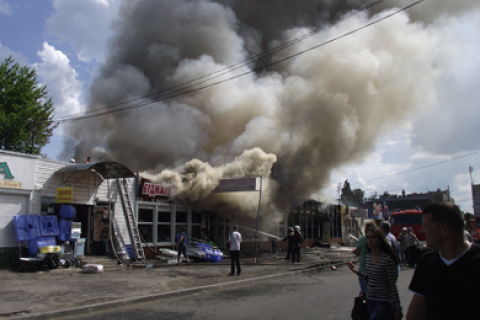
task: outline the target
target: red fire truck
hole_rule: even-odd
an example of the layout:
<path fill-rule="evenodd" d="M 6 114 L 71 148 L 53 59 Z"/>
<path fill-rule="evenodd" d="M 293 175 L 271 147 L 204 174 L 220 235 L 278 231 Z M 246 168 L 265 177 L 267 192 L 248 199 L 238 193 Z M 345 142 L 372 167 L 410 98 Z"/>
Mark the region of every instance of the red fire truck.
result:
<path fill-rule="evenodd" d="M 425 234 L 421 232 L 422 222 L 422 211 L 417 209 L 412 209 L 410 210 L 401 211 L 397 212 L 393 212 L 390 217 L 391 229 L 391 233 L 394 234 L 397 238 L 403 227 L 409 228 L 410 227 L 412 228 L 412 232 L 416 235 L 421 245 L 421 249 L 422 251 L 426 250 L 426 238 Z"/>
<path fill-rule="evenodd" d="M 470 226 L 471 230 L 476 230 L 472 232 L 472 236 L 474 237 L 474 241 L 476 241 L 480 240 L 480 216 L 476 216 L 475 215 L 474 220 L 470 221 Z"/>

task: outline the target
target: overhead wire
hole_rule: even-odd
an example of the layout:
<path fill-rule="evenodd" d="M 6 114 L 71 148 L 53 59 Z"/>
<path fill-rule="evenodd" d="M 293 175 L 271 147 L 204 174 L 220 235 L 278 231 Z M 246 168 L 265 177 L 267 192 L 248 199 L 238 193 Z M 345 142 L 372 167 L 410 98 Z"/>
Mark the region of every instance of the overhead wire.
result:
<path fill-rule="evenodd" d="M 402 174 L 408 173 L 427 168 L 454 161 L 463 158 L 467 157 L 480 153 L 480 151 L 474 151 L 476 152 L 469 153 L 464 155 L 451 158 L 451 159 L 438 162 L 407 170 L 398 172 L 380 177 L 369 179 L 364 180 L 364 182 L 368 182 L 383 179 Z M 357 181 L 354 181 L 356 182 L 350 182 L 350 185 L 354 184 L 358 184 L 361 182 Z"/>
<path fill-rule="evenodd" d="M 187 89 L 191 87 L 221 76 L 229 72 L 231 72 L 249 64 L 254 63 L 276 53 L 320 32 L 336 25 L 343 21 L 380 4 L 389 0 L 378 0 L 356 10 L 350 12 L 335 21 L 318 28 L 314 29 L 310 32 L 265 51 L 260 54 L 249 57 L 247 59 L 226 67 L 219 70 L 174 86 L 166 89 L 139 97 L 127 100 L 101 108 L 88 110 L 81 114 L 68 115 L 71 117 L 116 107 L 154 96 L 179 91 L 177 90 Z"/>
<path fill-rule="evenodd" d="M 380 0 L 361 8 L 362 9 L 344 17 L 324 27 L 318 28 L 307 34 L 276 47 L 266 52 L 244 61 L 225 68 L 218 71 L 189 81 L 166 90 L 154 93 L 138 98 L 133 99 L 99 109 L 87 111 L 81 114 L 71 115 L 66 118 L 55 120 L 58 123 L 82 120 L 123 111 L 140 108 L 155 102 L 166 100 L 185 95 L 209 88 L 270 67 L 294 58 L 303 54 L 341 39 L 383 21 L 420 3 L 427 0 L 420 0 L 408 5 L 363 26 L 319 44 L 283 58 L 253 69 L 210 84 L 204 84 L 227 73 L 249 64 L 257 61 L 295 44 L 321 31 L 331 27 L 346 19 L 381 3 L 388 0 Z M 145 101 L 141 102 L 121 108 L 113 109 L 115 107 L 123 105 L 130 102 L 148 98 L 151 96 L 158 96 Z M 98 112 L 93 114 L 86 115 L 93 112 Z M 204 86 L 195 87 L 202 84 Z M 213 75 L 217 76 L 211 77 Z"/>

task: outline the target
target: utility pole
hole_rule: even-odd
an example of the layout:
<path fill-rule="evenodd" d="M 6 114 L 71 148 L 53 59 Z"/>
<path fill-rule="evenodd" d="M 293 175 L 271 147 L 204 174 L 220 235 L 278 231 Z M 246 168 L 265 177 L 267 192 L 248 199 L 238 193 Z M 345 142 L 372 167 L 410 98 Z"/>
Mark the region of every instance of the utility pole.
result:
<path fill-rule="evenodd" d="M 475 211 L 475 202 L 473 186 L 473 180 L 472 173 L 474 169 L 470 165 L 469 169 L 470 181 L 471 186 L 472 202 L 472 210 L 475 217 L 478 214 Z"/>
<path fill-rule="evenodd" d="M 257 244 L 257 238 L 259 222 L 260 214 L 261 202 L 262 188 L 262 184 L 263 176 L 260 176 L 260 183 L 259 198 L 257 216 L 256 222 L 255 239 L 255 263 L 258 263 Z"/>

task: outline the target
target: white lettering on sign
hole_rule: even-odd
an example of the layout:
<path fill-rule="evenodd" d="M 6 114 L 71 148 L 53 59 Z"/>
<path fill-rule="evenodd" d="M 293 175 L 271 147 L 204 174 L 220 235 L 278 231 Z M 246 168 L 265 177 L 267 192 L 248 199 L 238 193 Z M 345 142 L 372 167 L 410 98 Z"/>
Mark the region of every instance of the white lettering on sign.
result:
<path fill-rule="evenodd" d="M 239 178 L 237 179 L 221 179 L 219 180 L 219 184 L 217 187 L 214 191 L 215 192 L 225 192 L 248 191 L 256 191 L 256 178 Z"/>
<path fill-rule="evenodd" d="M 171 196 L 171 187 L 169 186 L 163 186 L 156 184 L 148 183 L 144 183 L 143 189 L 142 190 L 142 194 L 144 195 L 148 195 L 152 197 L 155 196 Z"/>

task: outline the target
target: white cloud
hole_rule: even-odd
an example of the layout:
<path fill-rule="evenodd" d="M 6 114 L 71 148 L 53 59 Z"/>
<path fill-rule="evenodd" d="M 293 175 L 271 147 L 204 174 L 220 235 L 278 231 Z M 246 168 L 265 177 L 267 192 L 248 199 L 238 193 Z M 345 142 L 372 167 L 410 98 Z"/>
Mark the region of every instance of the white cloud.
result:
<path fill-rule="evenodd" d="M 47 30 L 60 39 L 71 45 L 74 49 L 79 59 L 86 62 L 94 59 L 98 62 L 103 62 L 107 45 L 108 39 L 113 33 L 111 29 L 111 24 L 118 14 L 118 9 L 122 1 L 120 0 L 53 0 L 53 7 L 57 12 L 47 20 Z"/>
<path fill-rule="evenodd" d="M 480 11 L 476 10 L 459 17 L 441 19 L 431 27 L 431 31 L 441 35 L 437 44 L 437 51 L 439 55 L 437 62 L 437 68 L 443 73 L 437 87 L 438 95 L 438 102 L 435 108 L 427 110 L 420 115 L 414 126 L 415 134 L 413 138 L 413 143 L 418 146 L 422 146 L 425 151 L 440 154 L 448 154 L 472 150 L 478 150 L 478 143 L 476 137 L 480 134 L 478 104 L 480 97 L 478 86 L 480 79 L 480 57 L 478 53 L 480 49 Z"/>
<path fill-rule="evenodd" d="M 55 111 L 55 118 L 59 118 L 63 115 L 79 113 L 84 109 L 80 100 L 82 92 L 82 84 L 76 79 L 78 74 L 70 65 L 70 61 L 65 54 L 51 46 L 46 42 L 43 43 L 43 49 L 37 53 L 43 62 L 33 64 L 36 69 L 38 74 L 46 85 L 49 95 L 53 100 Z"/>
<path fill-rule="evenodd" d="M 5 15 L 10 15 L 12 14 L 12 10 L 9 4 L 2 0 L 0 0 L 0 13 L 7 14 Z"/>

